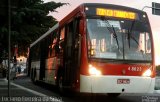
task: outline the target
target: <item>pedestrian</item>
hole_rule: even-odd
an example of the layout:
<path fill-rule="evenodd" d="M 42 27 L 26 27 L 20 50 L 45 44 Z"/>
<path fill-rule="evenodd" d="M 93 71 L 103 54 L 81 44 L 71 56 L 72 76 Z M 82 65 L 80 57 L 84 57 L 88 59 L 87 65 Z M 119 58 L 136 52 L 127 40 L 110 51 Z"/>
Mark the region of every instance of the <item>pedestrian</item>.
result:
<path fill-rule="evenodd" d="M 20 75 L 21 71 L 21 66 L 18 66 L 18 72 Z"/>

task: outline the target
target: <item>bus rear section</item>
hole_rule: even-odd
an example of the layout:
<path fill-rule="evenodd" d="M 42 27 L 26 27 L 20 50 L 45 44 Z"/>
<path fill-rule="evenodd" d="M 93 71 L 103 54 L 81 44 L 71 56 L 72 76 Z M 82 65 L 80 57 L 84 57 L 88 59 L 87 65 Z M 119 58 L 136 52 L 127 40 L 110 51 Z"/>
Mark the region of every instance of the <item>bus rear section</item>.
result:
<path fill-rule="evenodd" d="M 106 4 L 98 5 L 93 4 L 85 6 L 86 18 L 85 25 L 86 23 L 86 40 L 82 40 L 82 48 L 87 48 L 82 50 L 82 55 L 80 77 L 80 92 L 93 93 L 152 93 L 154 89 L 155 83 L 155 75 L 154 54 L 153 39 L 150 26 L 147 15 L 145 12 L 136 9 L 119 6 L 113 5 L 104 5 Z"/>

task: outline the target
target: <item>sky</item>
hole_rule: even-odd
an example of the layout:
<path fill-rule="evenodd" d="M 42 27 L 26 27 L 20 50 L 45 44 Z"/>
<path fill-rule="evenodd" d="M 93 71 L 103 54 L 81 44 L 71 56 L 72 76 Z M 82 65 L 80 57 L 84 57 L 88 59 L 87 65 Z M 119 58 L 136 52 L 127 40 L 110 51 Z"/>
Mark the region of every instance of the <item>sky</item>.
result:
<path fill-rule="evenodd" d="M 159 24 L 160 20 L 160 16 L 154 15 L 152 15 L 152 9 L 150 8 L 144 8 L 146 6 L 152 7 L 150 6 L 152 6 L 152 2 L 160 3 L 160 0 L 42 0 L 45 2 L 52 1 L 65 3 L 69 3 L 69 5 L 65 5 L 55 10 L 58 12 L 51 12 L 50 15 L 51 15 L 59 21 L 62 19 L 74 9 L 78 6 L 83 3 L 101 3 L 114 4 L 119 5 L 126 6 L 139 9 L 142 10 L 143 8 L 145 9 L 144 10 L 148 15 L 151 26 L 152 31 L 154 39 L 155 51 L 156 56 L 155 54 L 156 65 L 160 65 L 160 22 Z"/>

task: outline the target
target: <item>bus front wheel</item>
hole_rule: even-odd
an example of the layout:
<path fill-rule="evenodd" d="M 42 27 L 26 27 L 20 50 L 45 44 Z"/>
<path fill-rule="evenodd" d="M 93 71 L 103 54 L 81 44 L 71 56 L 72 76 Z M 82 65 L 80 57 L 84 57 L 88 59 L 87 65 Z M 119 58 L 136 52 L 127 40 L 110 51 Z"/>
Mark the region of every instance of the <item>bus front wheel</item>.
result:
<path fill-rule="evenodd" d="M 32 73 L 33 71 L 32 76 L 32 81 L 35 85 L 37 80 L 36 77 L 36 70 L 33 69 Z"/>

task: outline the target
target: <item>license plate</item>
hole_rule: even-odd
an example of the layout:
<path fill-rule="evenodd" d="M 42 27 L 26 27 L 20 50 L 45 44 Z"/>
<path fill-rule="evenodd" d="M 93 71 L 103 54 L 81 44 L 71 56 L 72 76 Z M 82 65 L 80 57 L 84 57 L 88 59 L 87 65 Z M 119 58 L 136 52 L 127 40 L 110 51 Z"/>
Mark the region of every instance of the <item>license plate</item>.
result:
<path fill-rule="evenodd" d="M 130 84 L 130 79 L 117 79 L 117 84 Z"/>

